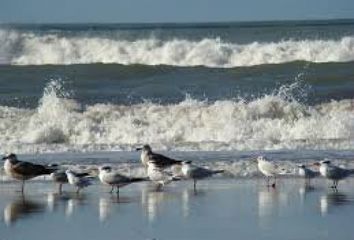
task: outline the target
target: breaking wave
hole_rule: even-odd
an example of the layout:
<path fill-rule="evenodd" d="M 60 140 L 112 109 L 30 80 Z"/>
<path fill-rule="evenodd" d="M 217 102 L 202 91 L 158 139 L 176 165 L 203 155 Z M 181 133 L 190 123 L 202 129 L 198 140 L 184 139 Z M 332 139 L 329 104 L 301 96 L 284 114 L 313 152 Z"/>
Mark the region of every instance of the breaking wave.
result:
<path fill-rule="evenodd" d="M 118 37 L 93 35 L 68 36 L 61 34 L 50 33 L 42 34 L 9 30 L 0 30 L 0 64 L 37 65 L 52 64 L 57 65 L 103 63 L 155 65 L 194 66 L 221 67 L 225 68 L 266 64 L 276 64 L 295 61 L 324 62 L 345 62 L 354 61 L 354 36 L 345 36 L 338 40 L 285 40 L 277 42 L 254 42 L 246 44 L 239 44 L 225 41 L 218 38 L 206 38 L 196 41 L 181 39 L 161 40 L 154 38 L 137 39 L 133 41 L 124 40 Z"/>
<path fill-rule="evenodd" d="M 62 87 L 59 81 L 53 81 L 46 87 L 37 109 L 28 109 L 0 106 L 0 144 L 4 152 L 30 153 L 41 152 L 120 150 L 131 150 L 137 145 L 148 143 L 157 149 L 190 150 L 214 151 L 219 150 L 267 150 L 290 149 L 353 149 L 354 144 L 354 101 L 350 99 L 325 103 L 313 106 L 308 106 L 293 99 L 285 93 L 294 86 L 282 86 L 276 93 L 267 95 L 250 101 L 241 100 L 227 100 L 211 102 L 195 100 L 187 97 L 184 101 L 176 104 L 163 105 L 149 102 L 131 105 L 96 104 L 84 106 L 72 99 Z"/>

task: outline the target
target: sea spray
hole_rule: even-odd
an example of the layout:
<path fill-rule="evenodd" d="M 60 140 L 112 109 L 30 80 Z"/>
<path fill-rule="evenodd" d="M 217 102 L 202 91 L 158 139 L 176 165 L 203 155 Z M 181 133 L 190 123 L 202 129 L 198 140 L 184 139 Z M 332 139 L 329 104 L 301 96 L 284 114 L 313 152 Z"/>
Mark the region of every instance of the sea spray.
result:
<path fill-rule="evenodd" d="M 294 89 L 294 85 L 282 86 L 277 93 L 269 94 L 247 101 L 237 100 L 200 101 L 189 97 L 180 103 L 166 105 L 147 102 L 131 105 L 97 104 L 83 106 L 68 96 L 59 81 L 52 81 L 47 86 L 37 108 L 32 110 L 0 106 L 0 142 L 4 151 L 11 150 L 18 152 L 27 152 L 40 151 L 45 152 L 78 151 L 117 150 L 131 150 L 137 145 L 149 143 L 158 149 L 193 150 L 265 150 L 288 149 L 353 149 L 354 135 L 354 104 L 352 100 L 333 101 L 312 106 L 301 103 L 289 95 Z"/>

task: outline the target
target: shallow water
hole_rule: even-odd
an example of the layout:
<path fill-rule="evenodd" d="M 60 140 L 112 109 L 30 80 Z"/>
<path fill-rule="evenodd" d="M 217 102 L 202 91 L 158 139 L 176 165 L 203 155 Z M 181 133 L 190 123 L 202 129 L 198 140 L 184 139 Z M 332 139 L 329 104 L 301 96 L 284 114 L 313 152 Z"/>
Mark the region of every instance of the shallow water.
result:
<path fill-rule="evenodd" d="M 147 183 L 132 185 L 122 189 L 119 199 L 107 193 L 108 189 L 99 185 L 90 186 L 79 195 L 73 194 L 70 186 L 65 186 L 65 192 L 60 196 L 54 193 L 53 185 L 42 182 L 32 182 L 27 185 L 24 197 L 14 191 L 20 186 L 12 183 L 1 183 L 0 188 L 0 208 L 3 212 L 0 224 L 0 239 L 7 239 L 98 239 L 229 239 L 233 238 L 248 239 L 349 239 L 354 233 L 352 226 L 354 203 L 353 179 L 341 182 L 339 193 L 327 188 L 326 180 L 316 178 L 311 187 L 306 188 L 301 180 L 284 179 L 280 181 L 277 189 L 267 189 L 261 178 L 251 180 L 207 180 L 199 183 L 197 194 L 192 189 L 191 182 L 179 182 L 166 186 L 163 192 L 154 192 Z"/>

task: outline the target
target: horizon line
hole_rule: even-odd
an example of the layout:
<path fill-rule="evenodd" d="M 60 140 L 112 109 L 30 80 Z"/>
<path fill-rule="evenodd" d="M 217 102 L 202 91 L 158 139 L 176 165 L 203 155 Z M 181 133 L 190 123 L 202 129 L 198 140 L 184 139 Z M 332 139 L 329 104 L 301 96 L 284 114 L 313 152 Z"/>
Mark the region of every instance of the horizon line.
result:
<path fill-rule="evenodd" d="M 174 21 L 160 22 L 156 21 L 138 22 L 108 22 L 110 21 L 104 22 L 86 22 L 82 21 L 72 22 L 21 22 L 23 21 L 15 22 L 0 22 L 0 25 L 81 25 L 85 24 L 90 25 L 88 24 L 97 25 L 143 25 L 172 25 L 195 24 L 201 25 L 214 24 L 241 24 L 264 23 L 275 23 L 282 22 L 289 23 L 296 22 L 300 23 L 311 22 L 323 22 L 327 21 L 340 22 L 354 22 L 354 18 L 312 18 L 310 19 L 284 19 L 262 20 L 231 20 L 209 21 Z"/>

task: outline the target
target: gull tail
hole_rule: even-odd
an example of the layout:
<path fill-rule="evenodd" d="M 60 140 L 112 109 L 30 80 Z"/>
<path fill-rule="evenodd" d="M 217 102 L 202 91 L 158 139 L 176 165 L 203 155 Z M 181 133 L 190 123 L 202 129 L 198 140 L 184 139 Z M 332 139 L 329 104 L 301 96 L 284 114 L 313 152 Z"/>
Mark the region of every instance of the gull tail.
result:
<path fill-rule="evenodd" d="M 173 164 L 180 165 L 182 165 L 183 161 L 181 160 L 174 160 Z"/>
<path fill-rule="evenodd" d="M 177 176 L 172 176 L 171 179 L 171 181 L 180 181 L 181 179 L 181 177 Z"/>
<path fill-rule="evenodd" d="M 224 170 L 214 170 L 213 173 L 214 174 L 224 173 L 226 171 Z"/>
<path fill-rule="evenodd" d="M 149 178 L 135 177 L 137 178 L 130 178 L 130 182 L 136 182 L 149 181 Z"/>
<path fill-rule="evenodd" d="M 41 172 L 40 174 L 43 175 L 48 175 L 53 173 L 57 171 L 57 169 L 51 168 L 46 168 L 44 167 Z"/>

